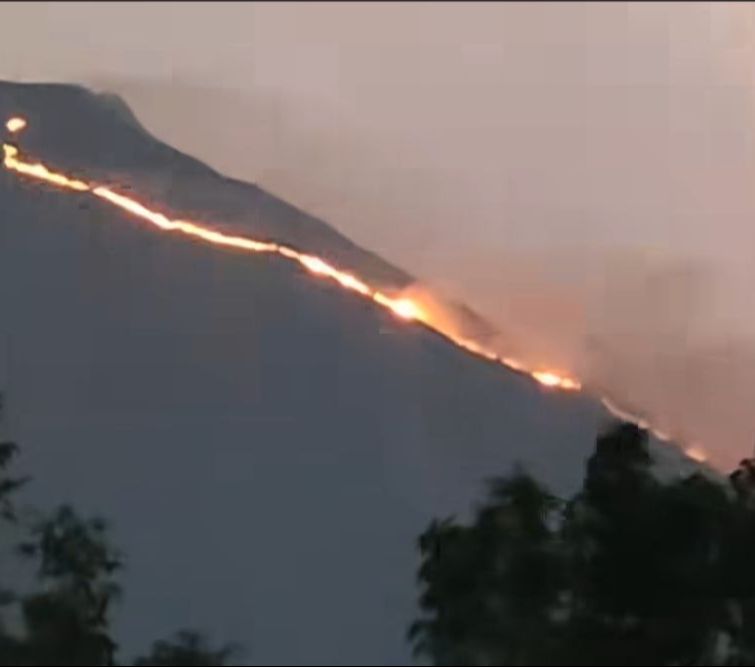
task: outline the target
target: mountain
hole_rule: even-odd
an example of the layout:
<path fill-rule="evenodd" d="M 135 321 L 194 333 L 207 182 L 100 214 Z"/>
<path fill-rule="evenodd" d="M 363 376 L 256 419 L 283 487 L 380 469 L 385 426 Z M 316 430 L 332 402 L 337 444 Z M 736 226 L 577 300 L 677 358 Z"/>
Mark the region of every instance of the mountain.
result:
<path fill-rule="evenodd" d="M 243 642 L 249 662 L 272 664 L 403 664 L 411 657 L 404 633 L 414 614 L 417 536 L 433 516 L 464 513 L 480 495 L 484 481 L 520 460 L 561 494 L 575 488 L 605 412 L 598 402 L 582 394 L 553 392 L 524 376 L 468 354 L 440 336 L 274 257 L 247 255 L 160 232 L 106 204 L 1 171 L 0 176 L 0 387 L 6 393 L 12 436 L 22 444 L 21 466 L 36 478 L 27 499 L 45 507 L 65 500 L 112 520 L 115 539 L 127 555 L 126 594 L 116 625 L 127 656 L 179 627 L 198 627 L 218 639 Z M 120 100 L 72 86 L 0 83 L 0 119 L 22 114 L 30 123 L 20 140 L 24 153 L 91 180 L 134 192 L 170 216 L 202 221 L 218 229 L 281 242 L 324 257 L 386 289 L 406 287 L 412 276 L 351 242 L 334 229 L 253 185 L 230 180 L 146 134 Z"/>

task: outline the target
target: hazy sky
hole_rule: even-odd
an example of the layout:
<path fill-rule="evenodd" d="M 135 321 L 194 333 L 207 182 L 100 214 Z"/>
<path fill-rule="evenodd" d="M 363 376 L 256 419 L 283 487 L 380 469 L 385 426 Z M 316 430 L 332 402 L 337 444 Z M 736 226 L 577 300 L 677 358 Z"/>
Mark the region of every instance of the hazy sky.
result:
<path fill-rule="evenodd" d="M 0 46 L 0 77 L 17 79 L 79 81 L 121 92 L 147 127 L 163 139 L 230 174 L 256 182 L 329 221 L 352 238 L 474 306 L 494 320 L 526 357 L 566 366 L 712 448 L 746 452 L 755 437 L 755 312 L 751 295 L 755 277 L 755 143 L 753 7 L 745 4 L 325 4 L 152 3 L 148 4 L 3 4 L 0 13 L 5 30 Z"/>

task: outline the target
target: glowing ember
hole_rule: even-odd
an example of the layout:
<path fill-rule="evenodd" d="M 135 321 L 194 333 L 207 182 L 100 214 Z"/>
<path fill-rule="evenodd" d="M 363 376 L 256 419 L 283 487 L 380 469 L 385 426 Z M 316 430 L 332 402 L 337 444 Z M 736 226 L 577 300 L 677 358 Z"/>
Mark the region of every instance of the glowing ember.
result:
<path fill-rule="evenodd" d="M 391 304 L 391 310 L 404 319 L 409 320 L 419 319 L 422 313 L 415 303 L 408 299 L 399 299 Z"/>
<path fill-rule="evenodd" d="M 297 263 L 314 275 L 334 281 L 342 287 L 370 299 L 389 310 L 403 320 L 422 322 L 470 353 L 510 367 L 521 372 L 528 372 L 522 364 L 513 359 L 500 359 L 497 354 L 471 341 L 457 337 L 436 322 L 413 300 L 403 297 L 391 297 L 372 287 L 358 277 L 337 268 L 321 258 L 300 252 L 285 245 L 225 234 L 196 223 L 172 219 L 129 196 L 121 194 L 108 187 L 90 184 L 81 180 L 53 171 L 43 164 L 30 162 L 22 159 L 17 148 L 9 144 L 3 144 L 4 166 L 9 170 L 66 189 L 96 197 L 164 231 L 180 233 L 206 242 L 249 252 L 274 254 Z M 568 390 L 577 390 L 582 387 L 576 380 L 550 371 L 534 371 L 529 374 L 544 386 Z M 12 118 L 6 124 L 7 129 L 15 134 L 27 127 L 24 118 Z"/>
<path fill-rule="evenodd" d="M 533 371 L 531 374 L 537 381 L 546 386 L 551 387 L 558 387 L 564 389 L 579 389 L 580 387 L 579 383 L 566 377 L 561 376 L 549 371 Z"/>
<path fill-rule="evenodd" d="M 26 127 L 27 123 L 25 119 L 18 117 L 13 117 L 6 122 L 6 129 L 11 133 L 16 133 L 22 130 Z"/>
<path fill-rule="evenodd" d="M 18 157 L 18 149 L 8 144 L 3 144 L 3 150 L 4 158 L 3 163 L 6 168 L 31 177 L 46 181 L 57 186 L 82 192 L 90 190 L 88 185 L 82 181 L 71 179 L 61 174 L 52 172 L 43 165 L 39 163 L 29 163 L 21 161 Z"/>
<path fill-rule="evenodd" d="M 538 380 L 542 384 L 546 386 L 552 386 L 550 387 L 558 386 L 560 378 L 553 373 L 549 372 L 534 371 L 532 374 L 534 378 Z"/>

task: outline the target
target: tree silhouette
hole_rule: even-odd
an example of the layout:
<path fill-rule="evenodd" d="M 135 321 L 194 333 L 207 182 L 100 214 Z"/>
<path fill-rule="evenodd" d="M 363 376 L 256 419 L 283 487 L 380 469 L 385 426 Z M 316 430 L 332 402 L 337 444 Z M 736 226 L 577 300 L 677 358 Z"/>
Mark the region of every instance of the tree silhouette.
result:
<path fill-rule="evenodd" d="M 104 665 L 115 665 L 117 646 L 110 627 L 110 613 L 121 592 L 115 577 L 122 567 L 122 558 L 110 544 L 106 522 L 99 518 L 83 519 L 71 506 L 63 505 L 49 515 L 31 522 L 21 520 L 14 501 L 15 494 L 29 479 L 11 476 L 8 469 L 19 450 L 14 442 L 0 441 L 0 525 L 10 526 L 26 535 L 15 552 L 34 565 L 39 590 L 22 596 L 0 586 L 0 665 Z M 211 648 L 199 633 L 183 631 L 172 641 L 156 642 L 150 655 L 137 661 L 138 665 L 224 665 L 236 649 L 230 646 Z M 13 610 L 20 619 L 20 628 L 13 632 L 6 620 Z"/>
<path fill-rule="evenodd" d="M 421 618 L 409 629 L 416 651 L 436 664 L 589 665 L 752 664 L 755 654 L 755 503 L 751 503 L 755 476 L 748 476 L 746 461 L 731 483 L 698 473 L 664 484 L 655 477 L 646 432 L 630 424 L 617 424 L 598 438 L 595 451 L 588 462 L 582 488 L 568 502 L 559 503 L 539 484 L 520 470 L 497 482 L 468 527 L 451 520 L 433 522 L 420 539 Z"/>
<path fill-rule="evenodd" d="M 224 664 L 238 650 L 232 645 L 227 645 L 217 648 L 210 647 L 204 637 L 195 631 L 184 630 L 179 632 L 173 640 L 155 642 L 149 655 L 145 657 L 137 659 L 134 664 L 138 667 L 169 667 L 174 666 L 209 667 Z"/>
<path fill-rule="evenodd" d="M 28 478 L 8 477 L 8 470 L 14 458 L 18 453 L 18 447 L 16 443 L 10 440 L 0 439 L 0 519 L 9 522 L 15 523 L 17 519 L 16 509 L 13 501 L 15 493 L 19 490 L 29 481 Z M 2 394 L 0 394 L 0 424 L 2 423 L 4 404 L 4 399 Z"/>
<path fill-rule="evenodd" d="M 419 603 L 426 615 L 411 627 L 410 636 L 416 643 L 417 652 L 430 655 L 441 665 L 478 664 L 517 664 L 542 661 L 550 652 L 549 641 L 543 630 L 552 626 L 550 612 L 558 603 L 563 567 L 555 536 L 549 524 L 558 505 L 557 500 L 523 471 L 515 471 L 511 476 L 493 481 L 489 501 L 480 507 L 473 525 L 465 528 L 451 519 L 433 523 L 419 539 L 419 547 L 424 559 L 419 576 L 426 587 Z M 540 633 L 542 641 L 535 643 L 529 638 L 534 631 Z"/>
<path fill-rule="evenodd" d="M 572 606 L 566 654 L 585 664 L 688 664 L 704 657 L 711 659 L 725 615 L 726 599 L 719 587 L 720 553 L 726 538 L 726 525 L 734 506 L 724 487 L 697 474 L 664 486 L 653 476 L 647 446 L 647 434 L 635 426 L 623 424 L 598 439 L 596 451 L 588 463 L 582 491 L 571 502 L 563 523 L 564 543 L 570 551 Z"/>
<path fill-rule="evenodd" d="M 28 558 L 34 559 L 38 566 L 38 579 L 44 587 L 43 591 L 29 596 L 22 601 L 30 664 L 89 665 L 113 665 L 116 645 L 109 633 L 109 611 L 120 590 L 112 576 L 121 568 L 121 561 L 107 542 L 105 523 L 99 519 L 82 520 L 69 506 L 63 506 L 52 515 L 31 528 L 31 539 L 20 545 L 20 552 Z"/>

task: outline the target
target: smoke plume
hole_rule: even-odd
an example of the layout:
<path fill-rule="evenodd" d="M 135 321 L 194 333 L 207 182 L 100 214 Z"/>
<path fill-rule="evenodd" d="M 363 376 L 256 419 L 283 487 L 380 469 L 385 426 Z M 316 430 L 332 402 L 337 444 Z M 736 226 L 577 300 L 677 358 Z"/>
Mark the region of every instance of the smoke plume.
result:
<path fill-rule="evenodd" d="M 151 5 L 147 14 L 133 5 L 110 10 L 66 4 L 66 11 L 17 6 L 2 9 L 3 21 L 22 26 L 4 39 L 3 77 L 81 81 L 121 94 L 151 132 L 230 175 L 253 181 L 328 221 L 362 245 L 420 277 L 429 290 L 466 303 L 489 319 L 501 333 L 494 342 L 502 354 L 563 369 L 692 445 L 701 446 L 722 466 L 750 453 L 755 434 L 755 318 L 750 297 L 755 278 L 755 158 L 753 93 L 753 9 L 745 5 L 524 4 L 362 5 L 213 5 Z M 30 49 L 27 36 L 47 35 L 38 49 Z"/>

